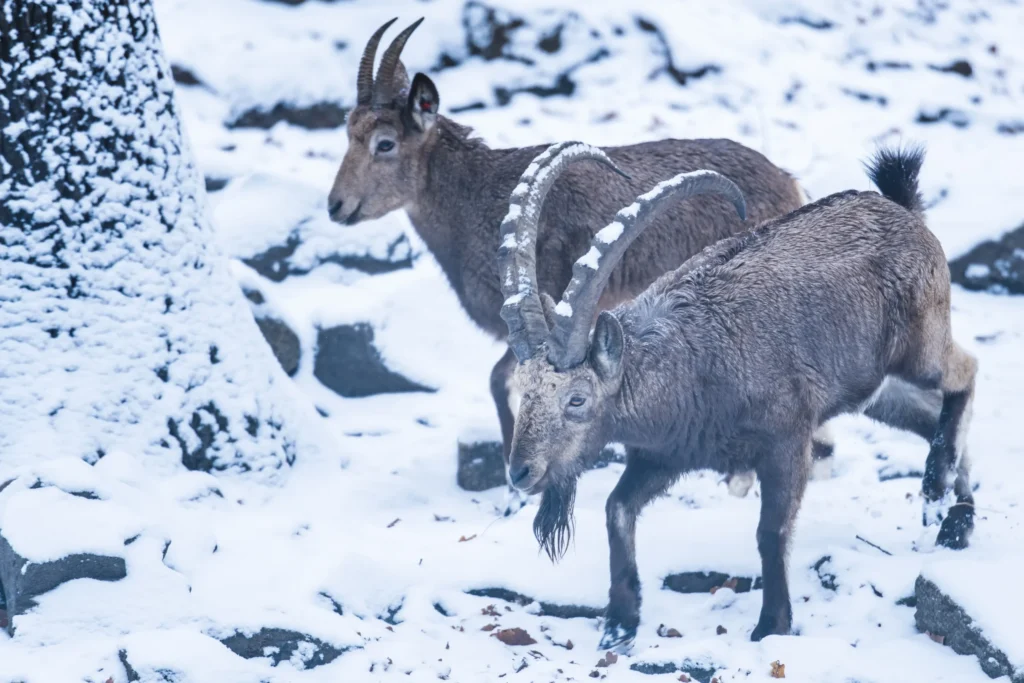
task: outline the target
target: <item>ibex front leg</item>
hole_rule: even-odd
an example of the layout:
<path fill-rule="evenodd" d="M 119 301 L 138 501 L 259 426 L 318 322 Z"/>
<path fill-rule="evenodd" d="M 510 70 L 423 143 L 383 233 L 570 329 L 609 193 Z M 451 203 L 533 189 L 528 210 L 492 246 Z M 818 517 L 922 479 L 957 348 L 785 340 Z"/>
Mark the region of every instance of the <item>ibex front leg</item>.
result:
<path fill-rule="evenodd" d="M 604 633 L 599 646 L 601 650 L 628 651 L 634 641 L 638 625 L 641 600 L 639 579 L 635 555 L 635 532 L 637 516 L 650 501 L 667 490 L 679 475 L 649 460 L 645 460 L 640 452 L 630 449 L 625 470 L 607 502 L 606 508 L 610 555 L 610 567 L 611 581 Z"/>

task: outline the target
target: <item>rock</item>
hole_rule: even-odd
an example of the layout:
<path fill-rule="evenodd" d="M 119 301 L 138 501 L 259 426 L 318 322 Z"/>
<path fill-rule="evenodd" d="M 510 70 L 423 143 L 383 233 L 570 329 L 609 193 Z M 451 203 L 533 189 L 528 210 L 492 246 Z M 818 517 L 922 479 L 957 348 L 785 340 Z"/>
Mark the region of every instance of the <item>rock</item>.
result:
<path fill-rule="evenodd" d="M 370 253 L 354 253 L 350 254 L 332 253 L 315 259 L 313 264 L 298 264 L 292 259 L 296 251 L 302 243 L 301 230 L 297 229 L 288 236 L 286 243 L 273 246 L 260 253 L 240 260 L 262 276 L 274 282 L 279 282 L 291 276 L 303 275 L 324 264 L 335 264 L 371 275 L 391 272 L 412 267 L 412 258 L 411 245 L 403 233 L 388 243 L 384 257 L 378 257 Z"/>
<path fill-rule="evenodd" d="M 539 609 L 538 616 L 548 616 L 567 619 L 574 618 L 581 618 L 596 619 L 603 615 L 605 608 L 571 604 L 563 605 L 548 602 L 539 601 Z M 517 592 L 503 588 L 484 588 L 467 590 L 466 594 L 500 600 L 524 606 L 531 604 L 536 600 Z"/>
<path fill-rule="evenodd" d="M 999 240 L 990 240 L 977 245 L 966 254 L 950 262 L 951 280 L 965 288 L 978 291 L 987 290 L 1019 295 L 1024 294 L 1024 224 L 1002 236 Z"/>
<path fill-rule="evenodd" d="M 693 681 L 700 683 L 710 683 L 718 668 L 713 663 L 701 661 L 697 662 L 687 659 L 680 664 L 672 662 L 638 662 L 631 664 L 630 669 L 639 673 L 655 675 L 681 673 L 685 674 Z"/>
<path fill-rule="evenodd" d="M 269 110 L 259 107 L 248 109 L 238 114 L 225 124 L 229 129 L 240 128 L 252 128 L 269 129 L 281 122 L 312 130 L 337 128 L 344 125 L 350 108 L 335 102 L 319 102 L 303 106 L 291 103 L 279 102 Z"/>
<path fill-rule="evenodd" d="M 481 491 L 505 485 L 506 479 L 503 455 L 503 444 L 499 441 L 482 441 L 464 442 L 460 440 L 458 444 L 457 483 L 462 490 L 473 491 Z"/>
<path fill-rule="evenodd" d="M 34 606 L 34 598 L 72 580 L 86 578 L 107 581 L 116 581 L 126 577 L 126 566 L 124 558 L 87 553 L 70 554 L 57 560 L 45 562 L 33 562 L 20 555 L 4 536 L 0 534 L 0 592 L 3 598 L 3 610 L 8 632 L 13 635 L 14 618 Z"/>
<path fill-rule="evenodd" d="M 723 587 L 730 587 L 737 593 L 743 593 L 762 588 L 761 578 L 733 577 L 725 573 L 711 571 L 713 572 L 680 572 L 667 575 L 663 582 L 663 588 L 682 593 L 708 593 L 715 589 Z"/>
<path fill-rule="evenodd" d="M 506 485 L 505 467 L 502 442 L 491 439 L 466 436 L 459 438 L 456 480 L 461 489 L 471 491 L 481 491 Z M 621 446 L 609 445 L 602 450 L 599 456 L 588 469 L 600 469 L 613 462 L 625 463 L 624 451 Z"/>
<path fill-rule="evenodd" d="M 300 669 L 309 669 L 332 662 L 349 649 L 348 647 L 336 647 L 310 635 L 287 629 L 265 627 L 255 633 L 245 633 L 237 630 L 233 635 L 220 639 L 221 643 L 234 653 L 246 659 L 269 657 L 275 666 L 284 661 L 290 661 Z"/>
<path fill-rule="evenodd" d="M 1008 676 L 1013 683 L 1024 683 L 1024 667 L 1015 667 L 1006 653 L 991 642 L 988 637 L 975 622 L 975 619 L 934 583 L 920 575 L 915 583 L 916 606 L 915 621 L 919 630 L 932 636 L 934 640 L 952 648 L 957 654 L 977 656 L 982 669 L 992 678 Z M 990 586 L 989 590 L 999 590 L 999 586 Z M 1012 577 L 1008 575 L 1005 580 L 1014 581 Z"/>
<path fill-rule="evenodd" d="M 301 352 L 299 337 L 281 320 L 269 317 L 263 317 L 256 320 L 258 327 L 270 346 L 275 356 L 285 371 L 290 376 L 294 376 L 298 370 Z"/>
<path fill-rule="evenodd" d="M 389 369 L 374 343 L 374 329 L 367 323 L 356 323 L 319 330 L 315 355 L 314 375 L 326 387 L 344 397 L 362 397 L 385 393 L 421 392 L 432 392 L 436 390 L 413 381 Z"/>
<path fill-rule="evenodd" d="M 184 86 L 200 86 L 204 85 L 200 79 L 188 68 L 178 64 L 171 64 L 172 77 L 176 84 Z"/>

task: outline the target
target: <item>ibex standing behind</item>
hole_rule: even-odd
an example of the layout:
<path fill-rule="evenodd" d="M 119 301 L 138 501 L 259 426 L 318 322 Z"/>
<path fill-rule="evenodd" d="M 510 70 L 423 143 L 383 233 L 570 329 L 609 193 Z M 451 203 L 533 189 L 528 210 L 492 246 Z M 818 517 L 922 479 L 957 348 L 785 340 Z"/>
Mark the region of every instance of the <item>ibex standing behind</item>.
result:
<path fill-rule="evenodd" d="M 907 405 L 938 390 L 942 403 L 923 478 L 926 524 L 942 521 L 937 541 L 951 548 L 966 547 L 975 514 L 965 446 L 977 362 L 951 338 L 949 271 L 942 247 L 924 223 L 916 181 L 923 153 L 882 151 L 868 169 L 881 193 L 851 191 L 832 195 L 743 234 L 722 240 L 659 279 L 634 300 L 598 314 L 605 285 L 627 248 L 666 206 L 666 200 L 716 192 L 742 208 L 742 192 L 723 176 L 707 171 L 682 174 L 637 199 L 595 236 L 558 305 L 548 304 L 535 276 L 536 217 L 547 187 L 570 159 L 607 158 L 599 150 L 576 147 L 542 160 L 540 171 L 526 174 L 503 224 L 499 256 L 510 345 L 519 359 L 513 380 L 522 394 L 510 459 L 510 479 L 520 490 L 543 494 L 533 530 L 553 560 L 564 552 L 571 529 L 576 481 L 585 461 L 609 440 L 627 445 L 627 465 L 607 504 L 611 583 L 602 648 L 629 647 L 639 622 L 640 588 L 635 555 L 635 524 L 640 511 L 685 472 L 707 468 L 725 472 L 755 471 L 761 481 L 761 513 L 757 533 L 764 586 L 762 610 L 751 639 L 790 632 L 792 616 L 785 563 L 792 531 L 811 465 L 812 434 L 825 421 L 839 414 L 862 411 L 892 378 L 902 379 Z M 893 423 L 908 422 L 895 411 Z"/>
<path fill-rule="evenodd" d="M 545 146 L 494 150 L 470 135 L 470 130 L 438 114 L 439 92 L 426 74 L 417 73 L 410 84 L 399 54 L 422 18 L 399 34 L 384 53 L 375 79 L 373 73 L 375 53 L 390 20 L 372 35 L 362 55 L 357 78 L 357 105 L 348 116 L 349 146 L 328 198 L 330 218 L 348 226 L 404 208 L 415 228 L 440 265 L 471 320 L 500 340 L 506 338 L 508 329 L 498 313 L 503 300 L 493 254 L 499 243 L 499 227 L 508 207 L 508 199 L 524 170 Z M 793 178 L 757 152 L 726 139 L 667 140 L 606 149 L 607 154 L 630 177 L 610 176 L 592 167 L 578 166 L 568 170 L 554 185 L 540 215 L 537 234 L 538 278 L 541 291 L 558 296 L 572 279 L 572 262 L 587 249 L 595 227 L 607 223 L 618 208 L 630 202 L 640 191 L 678 173 L 706 167 L 729 177 L 744 191 L 750 219 L 757 223 L 800 207 L 804 195 Z M 743 229 L 744 224 L 722 197 L 705 196 L 667 208 L 654 220 L 609 279 L 599 307 L 605 308 L 635 296 L 663 273 L 673 269 L 706 246 Z M 514 425 L 508 382 L 515 360 L 510 350 L 496 363 L 491 376 L 491 389 L 501 424 L 506 464 Z"/>

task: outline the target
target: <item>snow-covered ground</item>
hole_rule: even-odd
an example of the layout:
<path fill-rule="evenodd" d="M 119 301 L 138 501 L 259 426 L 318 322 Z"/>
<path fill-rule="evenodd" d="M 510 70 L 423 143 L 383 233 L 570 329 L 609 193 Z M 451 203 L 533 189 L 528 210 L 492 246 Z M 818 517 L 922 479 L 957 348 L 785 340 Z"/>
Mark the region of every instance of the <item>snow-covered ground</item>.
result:
<path fill-rule="evenodd" d="M 416 256 L 413 268 L 369 277 L 331 264 L 260 288 L 269 303 L 298 333 L 305 352 L 294 381 L 322 411 L 330 442 L 297 462 L 280 484 L 184 471 L 157 477 L 132 453 L 109 453 L 94 466 L 60 459 L 13 471 L 0 461 L 0 482 L 26 475 L 0 492 L 0 524 L 31 561 L 43 562 L 69 550 L 123 556 L 128 575 L 118 582 L 73 581 L 46 594 L 18 620 L 15 638 L 0 634 L 0 681 L 126 681 L 130 670 L 142 681 L 474 681 L 652 680 L 630 665 L 692 661 L 727 681 L 770 681 L 773 661 L 784 663 L 787 680 L 823 682 L 988 681 L 975 658 L 959 656 L 916 630 L 913 607 L 901 605 L 921 573 L 957 584 L 956 599 L 976 610 L 990 637 L 1022 666 L 1024 650 L 1012 619 L 1023 607 L 1020 591 L 1000 584 L 1015 581 L 1024 560 L 1024 444 L 1015 428 L 1024 405 L 1024 298 L 954 291 L 953 333 L 981 362 L 969 447 L 975 464 L 979 518 L 971 548 L 960 555 L 930 548 L 935 529 L 922 535 L 919 475 L 925 459 L 926 443 L 857 417 L 838 422 L 835 478 L 811 483 L 799 518 L 790 566 L 796 636 L 749 643 L 761 592 L 684 595 L 660 588 L 667 573 L 706 569 L 749 578 L 760 573 L 754 536 L 759 498 L 732 498 L 716 474 L 688 476 L 646 511 L 638 531 L 638 558 L 645 599 L 634 655 L 598 667 L 599 619 L 549 617 L 540 607 L 467 594 L 472 589 L 504 588 L 546 603 L 602 608 L 608 586 L 603 502 L 622 469 L 618 464 L 583 475 L 578 493 L 576 543 L 557 567 L 538 552 L 531 528 L 534 506 L 508 519 L 496 515 L 504 492 L 465 493 L 455 485 L 456 438 L 469 427 L 495 428 L 487 374 L 503 349 L 474 328 L 402 214 L 348 229 L 327 224 L 322 205 L 346 145 L 343 128 L 312 130 L 282 122 L 267 129 L 230 126 L 245 111 L 354 102 L 354 69 L 366 37 L 389 17 L 428 18 L 404 51 L 410 72 L 455 63 L 431 75 L 440 89 L 442 111 L 477 106 L 453 115 L 497 147 L 572 139 L 608 145 L 665 137 L 729 136 L 762 151 L 798 176 L 813 196 L 869 185 L 859 164 L 880 141 L 917 140 L 929 147 L 922 180 L 931 224 L 951 258 L 1024 222 L 1024 186 L 1016 160 L 1024 157 L 1024 9 L 1015 2 L 861 2 L 790 0 L 696 2 L 572 0 L 307 1 L 296 6 L 268 0 L 157 0 L 162 35 L 170 60 L 202 83 L 178 88 L 179 104 L 202 172 L 229 185 L 210 196 L 211 215 L 227 253 L 246 257 L 279 243 L 307 217 L 303 259 L 356 245 L 372 254 L 407 230 Z M 390 366 L 439 391 L 342 399 L 317 382 L 309 359 L 317 326 L 371 320 Z M 277 664 L 269 657 L 240 658 L 217 640 L 266 628 L 292 629 L 306 640 Z M 505 23 L 518 16 L 526 22 L 492 60 L 473 54 L 492 37 L 465 31 L 490 9 Z M 508 646 L 493 635 L 514 626 L 526 630 L 534 644 Z M 515 90 L 552 87 L 568 78 L 572 94 L 543 97 Z M 81 520 L 77 528 L 46 526 L 44 509 Z M 254 271 L 236 261 L 233 269 L 241 283 L 256 281 Z M 346 652 L 319 666 L 324 644 Z M 90 490 L 98 502 L 71 495 Z"/>

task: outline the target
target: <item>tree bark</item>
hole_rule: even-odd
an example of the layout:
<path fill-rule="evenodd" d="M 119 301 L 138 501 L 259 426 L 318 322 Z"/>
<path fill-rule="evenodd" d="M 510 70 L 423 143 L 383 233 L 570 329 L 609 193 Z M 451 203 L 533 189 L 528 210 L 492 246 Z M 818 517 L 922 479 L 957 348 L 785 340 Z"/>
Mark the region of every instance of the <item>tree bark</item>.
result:
<path fill-rule="evenodd" d="M 146 463 L 203 470 L 275 470 L 294 461 L 298 447 L 297 419 L 306 415 L 289 397 L 292 388 L 262 339 L 205 219 L 205 194 L 176 113 L 170 69 L 164 57 L 150 0 L 0 0 L 0 468 L 60 455 L 95 460 L 116 449 L 147 456 Z"/>

